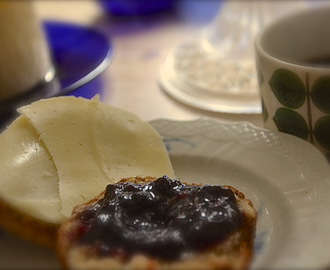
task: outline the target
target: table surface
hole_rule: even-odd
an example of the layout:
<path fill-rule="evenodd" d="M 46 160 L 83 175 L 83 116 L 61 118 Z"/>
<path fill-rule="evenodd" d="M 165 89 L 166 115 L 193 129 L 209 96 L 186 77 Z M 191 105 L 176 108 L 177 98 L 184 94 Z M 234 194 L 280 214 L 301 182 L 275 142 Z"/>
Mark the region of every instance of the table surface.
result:
<path fill-rule="evenodd" d="M 48 1 L 36 0 L 36 11 L 41 20 L 53 20 L 74 23 L 99 29 L 109 37 L 114 49 L 114 54 L 109 66 L 99 77 L 102 87 L 101 100 L 111 105 L 128 110 L 136 114 L 142 119 L 147 121 L 159 118 L 165 118 L 175 120 L 191 120 L 206 116 L 225 121 L 248 121 L 258 126 L 262 126 L 262 116 L 250 114 L 232 114 L 208 112 L 185 105 L 168 96 L 157 84 L 157 78 L 159 67 L 171 48 L 177 44 L 185 36 L 196 31 L 210 22 L 217 13 L 219 6 L 219 1 L 180 1 L 175 10 L 147 17 L 121 18 L 110 16 L 103 10 L 97 1 Z"/>

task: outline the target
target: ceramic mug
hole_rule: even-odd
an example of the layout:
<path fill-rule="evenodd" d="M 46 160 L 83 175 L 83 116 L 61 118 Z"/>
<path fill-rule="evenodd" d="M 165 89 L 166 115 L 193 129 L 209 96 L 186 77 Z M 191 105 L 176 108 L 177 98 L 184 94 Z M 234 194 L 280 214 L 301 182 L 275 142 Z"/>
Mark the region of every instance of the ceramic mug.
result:
<path fill-rule="evenodd" d="M 0 111 L 2 111 L 4 105 L 11 99 L 30 91 L 42 83 L 51 81 L 54 76 L 54 70 L 52 64 L 47 42 L 43 32 L 42 26 L 36 15 L 33 1 L 22 1 L 2 0 L 0 3 L 0 102 L 1 106 Z"/>
<path fill-rule="evenodd" d="M 256 38 L 256 64 L 261 98 L 264 127 L 273 130 L 277 130 L 297 136 L 312 143 L 325 153 L 330 153 L 330 32 L 328 28 L 330 24 L 330 6 L 323 6 L 308 9 L 278 20 L 261 31 Z"/>

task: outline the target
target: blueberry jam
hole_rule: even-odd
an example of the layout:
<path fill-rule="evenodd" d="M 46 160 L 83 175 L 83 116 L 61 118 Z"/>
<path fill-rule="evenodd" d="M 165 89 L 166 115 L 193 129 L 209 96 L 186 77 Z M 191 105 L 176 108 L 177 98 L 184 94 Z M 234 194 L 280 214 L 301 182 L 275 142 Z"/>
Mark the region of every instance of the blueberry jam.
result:
<path fill-rule="evenodd" d="M 78 245 L 89 245 L 95 247 L 99 255 L 118 256 L 123 259 L 127 259 L 133 254 L 142 253 L 151 257 L 166 261 L 176 260 L 185 254 L 204 250 L 223 240 L 238 228 L 242 222 L 242 216 L 237 206 L 236 200 L 232 191 L 220 186 L 207 186 L 184 185 L 179 181 L 170 179 L 165 176 L 144 185 L 129 183 L 120 183 L 107 186 L 104 198 L 91 208 L 83 211 L 79 216 L 79 221 L 85 227 L 78 241 Z"/>

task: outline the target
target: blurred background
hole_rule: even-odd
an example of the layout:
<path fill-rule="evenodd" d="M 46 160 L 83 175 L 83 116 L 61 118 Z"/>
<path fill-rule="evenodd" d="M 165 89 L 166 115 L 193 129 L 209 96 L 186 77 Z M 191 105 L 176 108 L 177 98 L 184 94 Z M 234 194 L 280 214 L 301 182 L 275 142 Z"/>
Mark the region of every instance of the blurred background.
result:
<path fill-rule="evenodd" d="M 157 78 L 160 66 L 171 48 L 185 36 L 211 21 L 217 13 L 221 5 L 221 1 L 206 1 L 159 1 L 164 3 L 145 13 L 133 12 L 127 3 L 148 2 L 159 2 L 157 1 L 112 1 L 124 3 L 128 11 L 127 15 L 111 9 L 108 5 L 111 1 L 35 1 L 36 11 L 42 21 L 50 21 L 65 22 L 93 28 L 100 32 L 109 40 L 112 52 L 110 64 L 100 76 L 70 93 L 90 97 L 97 93 L 101 94 L 101 99 L 106 102 L 132 111 L 139 114 L 144 119 L 156 118 L 166 116 L 166 112 L 176 111 L 170 114 L 181 118 L 185 118 L 192 113 L 198 115 L 189 109 L 179 106 L 161 91 L 157 83 Z M 142 104 L 149 108 L 141 109 Z M 147 4 L 141 8 L 142 12 Z M 141 103 L 137 104 L 138 99 Z"/>
<path fill-rule="evenodd" d="M 70 93 L 90 97 L 97 93 L 101 94 L 101 100 L 105 102 L 131 111 L 139 115 L 142 119 L 149 120 L 157 118 L 172 118 L 181 120 L 194 119 L 203 116 L 210 116 L 232 120 L 232 116 L 228 114 L 222 116 L 215 112 L 198 108 L 182 102 L 165 92 L 158 79 L 161 66 L 173 48 L 184 39 L 199 32 L 199 30 L 211 23 L 219 13 L 223 5 L 222 1 L 207 0 L 151 1 L 120 1 L 35 1 L 37 14 L 42 21 L 49 21 L 64 22 L 95 29 L 104 35 L 109 40 L 112 51 L 109 65 L 98 77 Z M 252 115 L 252 121 L 258 124 L 260 119 L 259 115 Z M 154 6 L 149 7 L 152 2 Z"/>
<path fill-rule="evenodd" d="M 90 98 L 96 94 L 100 94 L 101 100 L 111 105 L 129 110 L 145 120 L 151 120 L 157 118 L 168 118 L 180 120 L 196 119 L 202 116 L 208 116 L 228 121 L 248 120 L 258 126 L 262 126 L 261 107 L 257 84 L 254 57 L 254 38 L 260 29 L 276 18 L 312 5 L 316 5 L 316 1 L 254 1 L 176 0 L 119 0 L 51 1 L 33 0 L 35 13 L 43 28 L 55 73 L 55 79 L 44 89 L 36 91 L 32 97 L 30 91 L 27 99 L 2 102 L 0 108 L 5 111 L 40 98 L 68 94 Z"/>

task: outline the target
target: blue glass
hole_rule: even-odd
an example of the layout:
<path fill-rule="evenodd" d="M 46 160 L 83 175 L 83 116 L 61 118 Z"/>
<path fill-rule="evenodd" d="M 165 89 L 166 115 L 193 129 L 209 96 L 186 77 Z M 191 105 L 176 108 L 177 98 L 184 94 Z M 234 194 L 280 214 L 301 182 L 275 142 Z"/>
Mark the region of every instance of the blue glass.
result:
<path fill-rule="evenodd" d="M 84 97 L 85 98 L 90 99 L 96 95 L 97 94 L 101 95 L 100 96 L 101 101 L 102 99 L 102 94 L 105 89 L 104 88 L 104 83 L 101 76 L 98 76 L 96 77 L 85 84 L 66 94 L 68 96 Z"/>
<path fill-rule="evenodd" d="M 46 21 L 43 25 L 55 68 L 57 78 L 60 82 L 61 87 L 60 94 L 64 94 L 69 92 L 86 83 L 101 73 L 109 64 L 113 51 L 110 41 L 102 34 L 93 29 L 67 23 Z"/>
<path fill-rule="evenodd" d="M 172 7 L 172 0 L 99 0 L 100 5 L 109 13 L 113 15 L 120 16 L 124 16 L 147 15 L 163 11 L 168 9 Z"/>

